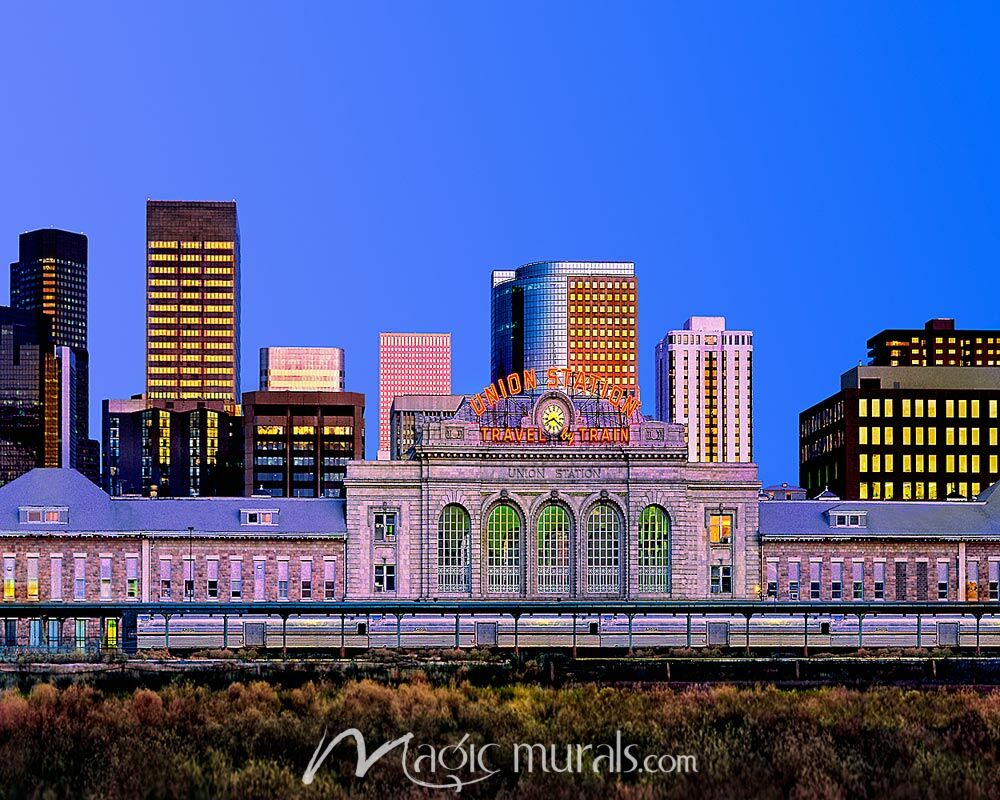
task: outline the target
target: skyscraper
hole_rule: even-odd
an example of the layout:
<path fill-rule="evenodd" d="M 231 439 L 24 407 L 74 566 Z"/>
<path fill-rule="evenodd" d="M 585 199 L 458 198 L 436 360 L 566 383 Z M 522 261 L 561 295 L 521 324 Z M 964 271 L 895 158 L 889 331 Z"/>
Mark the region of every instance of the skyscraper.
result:
<path fill-rule="evenodd" d="M 699 462 L 751 462 L 753 458 L 752 437 L 752 367 L 753 333 L 745 330 L 727 330 L 725 317 L 690 317 L 681 330 L 670 331 L 656 347 L 656 417 L 662 421 L 686 424 L 689 460 Z"/>
<path fill-rule="evenodd" d="M 59 399 L 61 425 L 64 429 L 60 437 L 60 466 L 78 468 L 96 482 L 98 478 L 89 459 L 89 451 L 96 451 L 97 443 L 89 440 L 89 362 L 87 328 L 88 298 L 88 241 L 86 235 L 55 229 L 40 229 L 19 235 L 19 259 L 10 266 L 11 307 L 18 310 L 41 313 L 51 320 L 51 342 L 57 348 L 60 367 L 59 387 L 64 396 Z"/>
<path fill-rule="evenodd" d="M 238 411 L 240 354 L 240 246 L 236 202 L 148 201 L 146 216 L 147 248 L 147 329 L 146 396 L 148 400 L 193 400 L 222 401 L 229 412 Z"/>
<path fill-rule="evenodd" d="M 612 387 L 619 387 L 632 396 L 638 396 L 637 341 L 637 283 L 632 262 L 537 262 L 512 270 L 497 270 L 492 273 L 491 313 L 491 381 L 527 369 L 535 369 L 542 375 L 548 367 L 568 368 L 602 377 Z"/>
<path fill-rule="evenodd" d="M 344 350 L 336 347 L 261 347 L 260 352 L 260 390 L 317 391 L 344 391 L 345 385 Z"/>
<path fill-rule="evenodd" d="M 0 484 L 5 484 L 36 467 L 60 467 L 59 436 L 59 409 L 58 364 L 51 340 L 51 317 L 37 312 L 16 310 L 0 306 Z"/>
<path fill-rule="evenodd" d="M 394 398 L 400 395 L 418 394 L 431 395 L 451 395 L 451 333 L 400 333 L 380 332 L 379 337 L 379 458 L 389 458 L 391 450 L 390 412 Z"/>

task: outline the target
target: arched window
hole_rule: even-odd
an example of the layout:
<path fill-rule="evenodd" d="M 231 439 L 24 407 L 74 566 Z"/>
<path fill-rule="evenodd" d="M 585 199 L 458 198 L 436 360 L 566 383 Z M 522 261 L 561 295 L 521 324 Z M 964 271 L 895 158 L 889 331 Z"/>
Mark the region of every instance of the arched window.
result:
<path fill-rule="evenodd" d="M 502 503 L 493 508 L 489 515 L 487 523 L 487 591 L 494 593 L 518 593 L 520 589 L 520 548 L 521 526 L 520 517 L 516 509 L 510 504 Z"/>
<path fill-rule="evenodd" d="M 438 590 L 444 592 L 468 592 L 470 587 L 469 564 L 470 518 L 465 508 L 455 503 L 444 506 L 439 519 L 438 544 Z"/>
<path fill-rule="evenodd" d="M 569 548 L 570 520 L 567 512 L 561 505 L 549 504 L 542 509 L 537 521 L 537 546 L 538 592 L 543 593 L 568 593 L 570 580 L 569 561 Z"/>
<path fill-rule="evenodd" d="M 587 591 L 598 593 L 614 593 L 619 591 L 620 581 L 620 567 L 619 550 L 620 526 L 618 512 L 609 503 L 600 503 L 593 508 L 588 518 L 587 529 L 588 538 L 587 543 Z"/>
<path fill-rule="evenodd" d="M 670 521 L 665 511 L 660 506 L 650 505 L 644 508 L 640 516 L 638 528 L 638 588 L 640 592 L 670 592 L 669 579 L 669 547 Z"/>

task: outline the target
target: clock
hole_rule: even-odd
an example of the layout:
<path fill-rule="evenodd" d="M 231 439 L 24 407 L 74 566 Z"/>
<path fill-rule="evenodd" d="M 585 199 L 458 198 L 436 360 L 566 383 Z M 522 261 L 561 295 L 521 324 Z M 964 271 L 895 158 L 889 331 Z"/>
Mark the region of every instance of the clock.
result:
<path fill-rule="evenodd" d="M 550 436 L 554 436 L 560 433 L 566 427 L 566 413 L 562 405 L 557 402 L 550 402 L 543 407 L 541 413 L 541 422 L 544 432 Z"/>

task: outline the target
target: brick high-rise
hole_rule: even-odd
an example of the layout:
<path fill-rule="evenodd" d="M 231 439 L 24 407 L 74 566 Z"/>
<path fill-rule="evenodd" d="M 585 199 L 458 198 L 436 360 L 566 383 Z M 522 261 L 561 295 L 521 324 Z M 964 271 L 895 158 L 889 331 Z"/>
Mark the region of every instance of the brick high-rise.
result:
<path fill-rule="evenodd" d="M 451 395 L 451 333 L 402 333 L 380 332 L 379 337 L 379 437 L 378 450 L 380 458 L 388 458 L 391 450 L 391 436 L 390 413 L 394 398 L 401 395 Z"/>
<path fill-rule="evenodd" d="M 246 495 L 269 495 L 275 497 L 344 497 L 344 483 L 348 461 L 364 459 L 364 394 L 349 392 L 285 391 L 250 391 L 243 395 L 244 459 L 244 491 Z"/>
<path fill-rule="evenodd" d="M 236 202 L 148 201 L 146 217 L 147 249 L 147 329 L 146 396 L 149 400 L 195 400 L 222 401 L 228 411 L 238 411 L 240 355 L 240 246 Z"/>

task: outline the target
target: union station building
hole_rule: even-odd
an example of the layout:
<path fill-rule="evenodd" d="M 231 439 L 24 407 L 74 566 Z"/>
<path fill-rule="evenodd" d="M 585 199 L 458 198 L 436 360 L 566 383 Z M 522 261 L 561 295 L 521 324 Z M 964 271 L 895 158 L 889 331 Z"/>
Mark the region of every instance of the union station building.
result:
<path fill-rule="evenodd" d="M 110 497 L 73 469 L 36 469 L 0 488 L 2 602 L 125 603 L 190 601 L 225 604 L 265 601 L 329 604 L 355 599 L 636 599 L 766 599 L 772 601 L 924 600 L 1000 602 L 1000 492 L 994 487 L 967 501 L 848 501 L 826 493 L 815 500 L 763 499 L 755 464 L 689 463 L 683 426 L 648 420 L 621 397 L 579 396 L 561 386 L 514 393 L 506 385 L 487 398 L 463 400 L 452 418 L 423 419 L 415 445 L 399 460 L 349 462 L 345 498 L 206 497 L 178 498 Z M 102 621 L 34 619 L 26 629 L 30 641 L 88 637 Z M 11 641 L 27 621 L 5 620 L 4 641 Z"/>
<path fill-rule="evenodd" d="M 756 539 L 759 484 L 755 464 L 689 463 L 683 426 L 644 419 L 625 398 L 573 397 L 563 387 L 494 398 L 488 409 L 473 397 L 462 402 L 453 418 L 426 421 L 407 460 L 352 462 L 347 472 L 347 584 L 350 597 L 373 597 L 387 590 L 412 599 L 704 598 L 713 594 L 734 597 L 760 596 L 760 559 Z"/>

